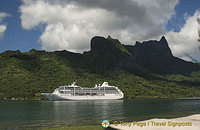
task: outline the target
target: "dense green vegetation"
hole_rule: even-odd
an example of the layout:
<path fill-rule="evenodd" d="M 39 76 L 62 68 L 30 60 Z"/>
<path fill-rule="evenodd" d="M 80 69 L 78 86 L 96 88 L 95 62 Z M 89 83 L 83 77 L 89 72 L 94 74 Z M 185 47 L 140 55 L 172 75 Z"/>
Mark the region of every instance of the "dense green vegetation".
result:
<path fill-rule="evenodd" d="M 122 46 L 118 40 L 113 40 L 108 36 L 108 41 L 110 45 L 109 52 L 105 49 L 101 50 L 93 50 L 80 54 L 63 51 L 49 52 L 33 50 L 22 53 L 19 51 L 7 51 L 0 54 L 0 99 L 10 99 L 14 97 L 18 99 L 44 99 L 41 95 L 42 92 L 51 92 L 60 85 L 64 85 L 69 84 L 76 80 L 77 80 L 77 84 L 83 87 L 94 87 L 95 84 L 100 84 L 107 80 L 110 85 L 117 85 L 125 94 L 125 98 L 154 97 L 200 97 L 200 69 L 196 64 L 190 63 L 180 60 L 180 64 L 176 57 L 173 62 L 172 58 L 170 64 L 158 64 L 162 62 L 155 61 L 148 65 L 156 68 L 154 73 L 152 68 L 145 67 L 142 63 L 140 64 L 130 60 L 130 58 L 134 53 Z M 182 71 L 176 71 L 182 67 Z M 160 72 L 159 70 L 165 70 L 164 72 Z M 115 43 L 113 48 L 112 43 Z"/>

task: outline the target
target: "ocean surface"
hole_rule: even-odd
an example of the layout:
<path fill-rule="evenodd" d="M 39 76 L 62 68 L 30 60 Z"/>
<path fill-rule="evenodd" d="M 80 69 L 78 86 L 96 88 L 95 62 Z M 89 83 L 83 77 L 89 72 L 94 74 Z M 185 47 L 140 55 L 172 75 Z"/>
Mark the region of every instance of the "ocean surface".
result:
<path fill-rule="evenodd" d="M 195 99 L 191 98 L 187 99 L 169 99 L 132 99 L 118 100 L 86 101 L 23 101 L 17 100 L 13 101 L 9 100 L 0 100 L 0 129 L 11 128 L 33 128 L 54 127 L 70 125 L 92 125 L 101 124 L 102 120 L 117 121 L 133 121 L 144 120 L 154 118 L 168 118 L 181 117 L 196 114 L 200 114 L 200 99 Z"/>

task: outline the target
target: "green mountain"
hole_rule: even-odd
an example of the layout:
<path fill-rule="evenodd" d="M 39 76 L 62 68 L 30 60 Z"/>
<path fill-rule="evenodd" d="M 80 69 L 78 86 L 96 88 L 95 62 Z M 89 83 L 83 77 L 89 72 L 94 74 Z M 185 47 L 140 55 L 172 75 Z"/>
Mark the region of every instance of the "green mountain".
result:
<path fill-rule="evenodd" d="M 51 92 L 60 85 L 64 85 L 69 84 L 76 80 L 77 80 L 77 84 L 83 87 L 94 87 L 95 84 L 100 84 L 105 81 L 109 81 L 109 84 L 118 86 L 125 94 L 125 98 L 152 97 L 200 97 L 200 66 L 194 63 L 188 62 L 173 56 L 166 40 L 163 36 L 160 41 L 152 41 L 138 42 L 133 46 L 121 44 L 119 40 L 113 39 L 109 36 L 107 38 L 96 36 L 91 39 L 91 50 L 82 54 L 65 51 L 58 51 L 52 52 L 40 51 L 32 49 L 28 52 L 21 53 L 20 51 L 6 51 L 0 54 L 0 99 L 6 98 L 8 99 L 14 97 L 20 99 L 42 99 L 41 92 Z"/>

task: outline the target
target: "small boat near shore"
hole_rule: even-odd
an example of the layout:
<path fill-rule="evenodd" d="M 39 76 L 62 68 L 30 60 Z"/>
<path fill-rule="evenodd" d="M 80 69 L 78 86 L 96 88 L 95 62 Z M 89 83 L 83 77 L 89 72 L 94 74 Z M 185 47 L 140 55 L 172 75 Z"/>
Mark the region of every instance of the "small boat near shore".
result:
<path fill-rule="evenodd" d="M 81 87 L 76 85 L 76 82 L 73 82 L 71 85 L 61 86 L 60 87 L 55 89 L 53 93 L 43 93 L 41 94 L 50 100 L 99 100 L 118 99 L 122 99 L 124 96 L 123 92 L 117 87 L 115 86 L 111 86 L 107 83 L 109 82 L 105 82 L 101 85 L 95 85 L 95 87 L 93 88 L 81 88 Z"/>

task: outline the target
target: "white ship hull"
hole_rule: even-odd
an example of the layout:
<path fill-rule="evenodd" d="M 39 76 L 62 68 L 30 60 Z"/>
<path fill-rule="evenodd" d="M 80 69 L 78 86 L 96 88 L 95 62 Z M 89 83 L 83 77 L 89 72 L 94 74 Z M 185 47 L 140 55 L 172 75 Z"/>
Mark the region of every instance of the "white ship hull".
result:
<path fill-rule="evenodd" d="M 44 96 L 50 100 L 115 100 L 122 99 L 123 97 L 123 95 L 113 95 L 97 96 L 92 96 L 88 95 L 78 96 L 67 95 L 59 94 L 46 93 L 42 93 L 43 97 Z"/>
<path fill-rule="evenodd" d="M 94 88 L 82 88 L 79 86 L 75 85 L 75 81 L 73 84 L 65 86 L 60 86 L 60 87 L 55 89 L 53 93 L 43 93 L 41 94 L 50 100 L 113 100 L 122 99 L 124 96 L 123 92 L 117 87 L 108 85 L 107 81 L 106 83 L 105 81 L 101 86 L 100 83 L 98 87 L 96 84 Z"/>

